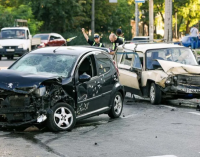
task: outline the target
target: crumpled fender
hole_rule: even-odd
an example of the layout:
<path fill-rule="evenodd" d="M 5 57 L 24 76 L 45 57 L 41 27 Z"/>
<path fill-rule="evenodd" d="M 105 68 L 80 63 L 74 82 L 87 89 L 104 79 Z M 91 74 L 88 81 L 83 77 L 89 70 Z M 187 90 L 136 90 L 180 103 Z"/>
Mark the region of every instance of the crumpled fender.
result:
<path fill-rule="evenodd" d="M 162 70 L 154 70 L 152 71 L 144 71 L 142 74 L 142 87 L 145 87 L 147 85 L 147 81 L 149 80 L 153 80 L 155 83 L 164 88 L 165 88 L 165 83 L 166 79 L 170 76 L 167 74 Z"/>

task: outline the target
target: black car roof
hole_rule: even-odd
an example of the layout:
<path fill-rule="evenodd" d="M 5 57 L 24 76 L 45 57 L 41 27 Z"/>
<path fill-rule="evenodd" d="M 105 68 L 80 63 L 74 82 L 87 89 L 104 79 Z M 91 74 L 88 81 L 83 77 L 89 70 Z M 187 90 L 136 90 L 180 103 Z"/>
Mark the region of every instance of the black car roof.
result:
<path fill-rule="evenodd" d="M 31 51 L 30 53 L 41 53 L 45 54 L 43 53 L 52 54 L 50 53 L 63 54 L 74 55 L 79 56 L 88 52 L 93 51 L 98 51 L 98 50 L 94 48 L 90 48 L 77 46 L 57 46 L 53 47 L 49 47 L 41 48 Z"/>

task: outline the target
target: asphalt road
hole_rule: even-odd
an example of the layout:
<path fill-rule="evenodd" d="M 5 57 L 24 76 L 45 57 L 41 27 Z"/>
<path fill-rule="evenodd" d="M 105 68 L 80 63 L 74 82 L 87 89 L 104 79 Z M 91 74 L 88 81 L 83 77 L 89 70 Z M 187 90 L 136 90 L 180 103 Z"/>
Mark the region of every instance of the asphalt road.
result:
<path fill-rule="evenodd" d="M 87 119 L 79 122 L 71 132 L 67 132 L 53 133 L 46 130 L 42 130 L 34 132 L 28 132 L 9 130 L 0 130 L 0 156 L 10 157 L 14 157 L 18 156 L 23 157 L 42 157 L 46 156 L 53 157 L 102 157 L 179 157 L 196 157 L 200 156 L 200 144 L 199 140 L 200 134 L 200 112 L 195 111 L 193 108 L 178 108 L 169 106 L 161 105 L 156 106 L 150 105 L 148 101 L 131 102 L 131 99 L 126 99 L 127 102 L 120 118 L 112 120 L 106 115 L 102 115 Z"/>
<path fill-rule="evenodd" d="M 18 156 L 23 157 L 42 157 L 46 156 L 51 157 L 132 157 L 200 157 L 200 144 L 199 140 L 200 134 L 200 112 L 195 110 L 195 108 L 188 108 L 179 106 L 177 107 L 168 106 L 171 104 L 163 105 L 151 105 L 149 101 L 141 100 L 137 100 L 137 102 L 132 101 L 130 98 L 126 98 L 124 108 L 121 117 L 117 119 L 111 119 L 106 115 L 101 115 L 78 122 L 75 128 L 70 132 L 53 133 L 40 126 L 40 130 L 32 132 L 25 132 L 23 128 L 0 129 L 0 157 L 14 157 Z M 14 61 L 8 61 L 3 59 L 0 63 L 0 66 L 5 66 L 10 64 Z"/>
<path fill-rule="evenodd" d="M 0 67 L 6 67 L 10 66 L 13 62 L 17 60 L 19 57 L 14 57 L 14 59 L 13 60 L 9 60 L 5 57 L 2 57 L 2 60 L 0 62 Z"/>

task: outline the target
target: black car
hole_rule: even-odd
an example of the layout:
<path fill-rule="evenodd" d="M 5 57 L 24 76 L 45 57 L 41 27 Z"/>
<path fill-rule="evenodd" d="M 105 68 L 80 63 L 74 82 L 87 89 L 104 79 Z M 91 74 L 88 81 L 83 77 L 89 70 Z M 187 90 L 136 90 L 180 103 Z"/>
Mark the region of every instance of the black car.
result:
<path fill-rule="evenodd" d="M 25 55 L 18 60 L 6 70 L 0 70 L 0 126 L 18 126 L 31 123 L 40 123 L 46 121 L 47 126 L 50 130 L 55 131 L 71 130 L 75 125 L 76 121 L 104 113 L 108 114 L 112 118 L 116 118 L 120 116 L 123 108 L 124 90 L 123 86 L 119 83 L 118 72 L 115 65 L 106 52 L 100 49 L 80 47 L 48 47 L 35 50 Z"/>

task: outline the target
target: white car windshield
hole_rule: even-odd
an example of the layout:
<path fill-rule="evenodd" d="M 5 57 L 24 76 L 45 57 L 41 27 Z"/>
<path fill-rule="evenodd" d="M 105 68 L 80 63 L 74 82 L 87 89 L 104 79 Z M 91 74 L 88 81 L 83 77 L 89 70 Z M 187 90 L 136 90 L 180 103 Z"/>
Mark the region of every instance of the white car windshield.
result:
<path fill-rule="evenodd" d="M 7 30 L 2 30 L 1 33 L 1 38 L 4 39 L 26 39 L 25 34 L 25 30 L 21 29 L 5 29 Z"/>
<path fill-rule="evenodd" d="M 10 69 L 22 72 L 34 73 L 35 74 L 40 74 L 44 75 L 49 74 L 54 76 L 65 77 L 69 77 L 69 76 L 76 61 L 77 56 L 70 55 L 56 54 L 27 54 L 14 64 Z"/>
<path fill-rule="evenodd" d="M 154 69 L 160 64 L 156 61 L 157 59 L 160 60 L 171 61 L 183 64 L 190 65 L 198 65 L 196 60 L 191 50 L 187 48 L 168 48 L 166 49 L 159 49 L 151 50 L 147 51 L 146 56 L 146 61 L 147 69 Z"/>

